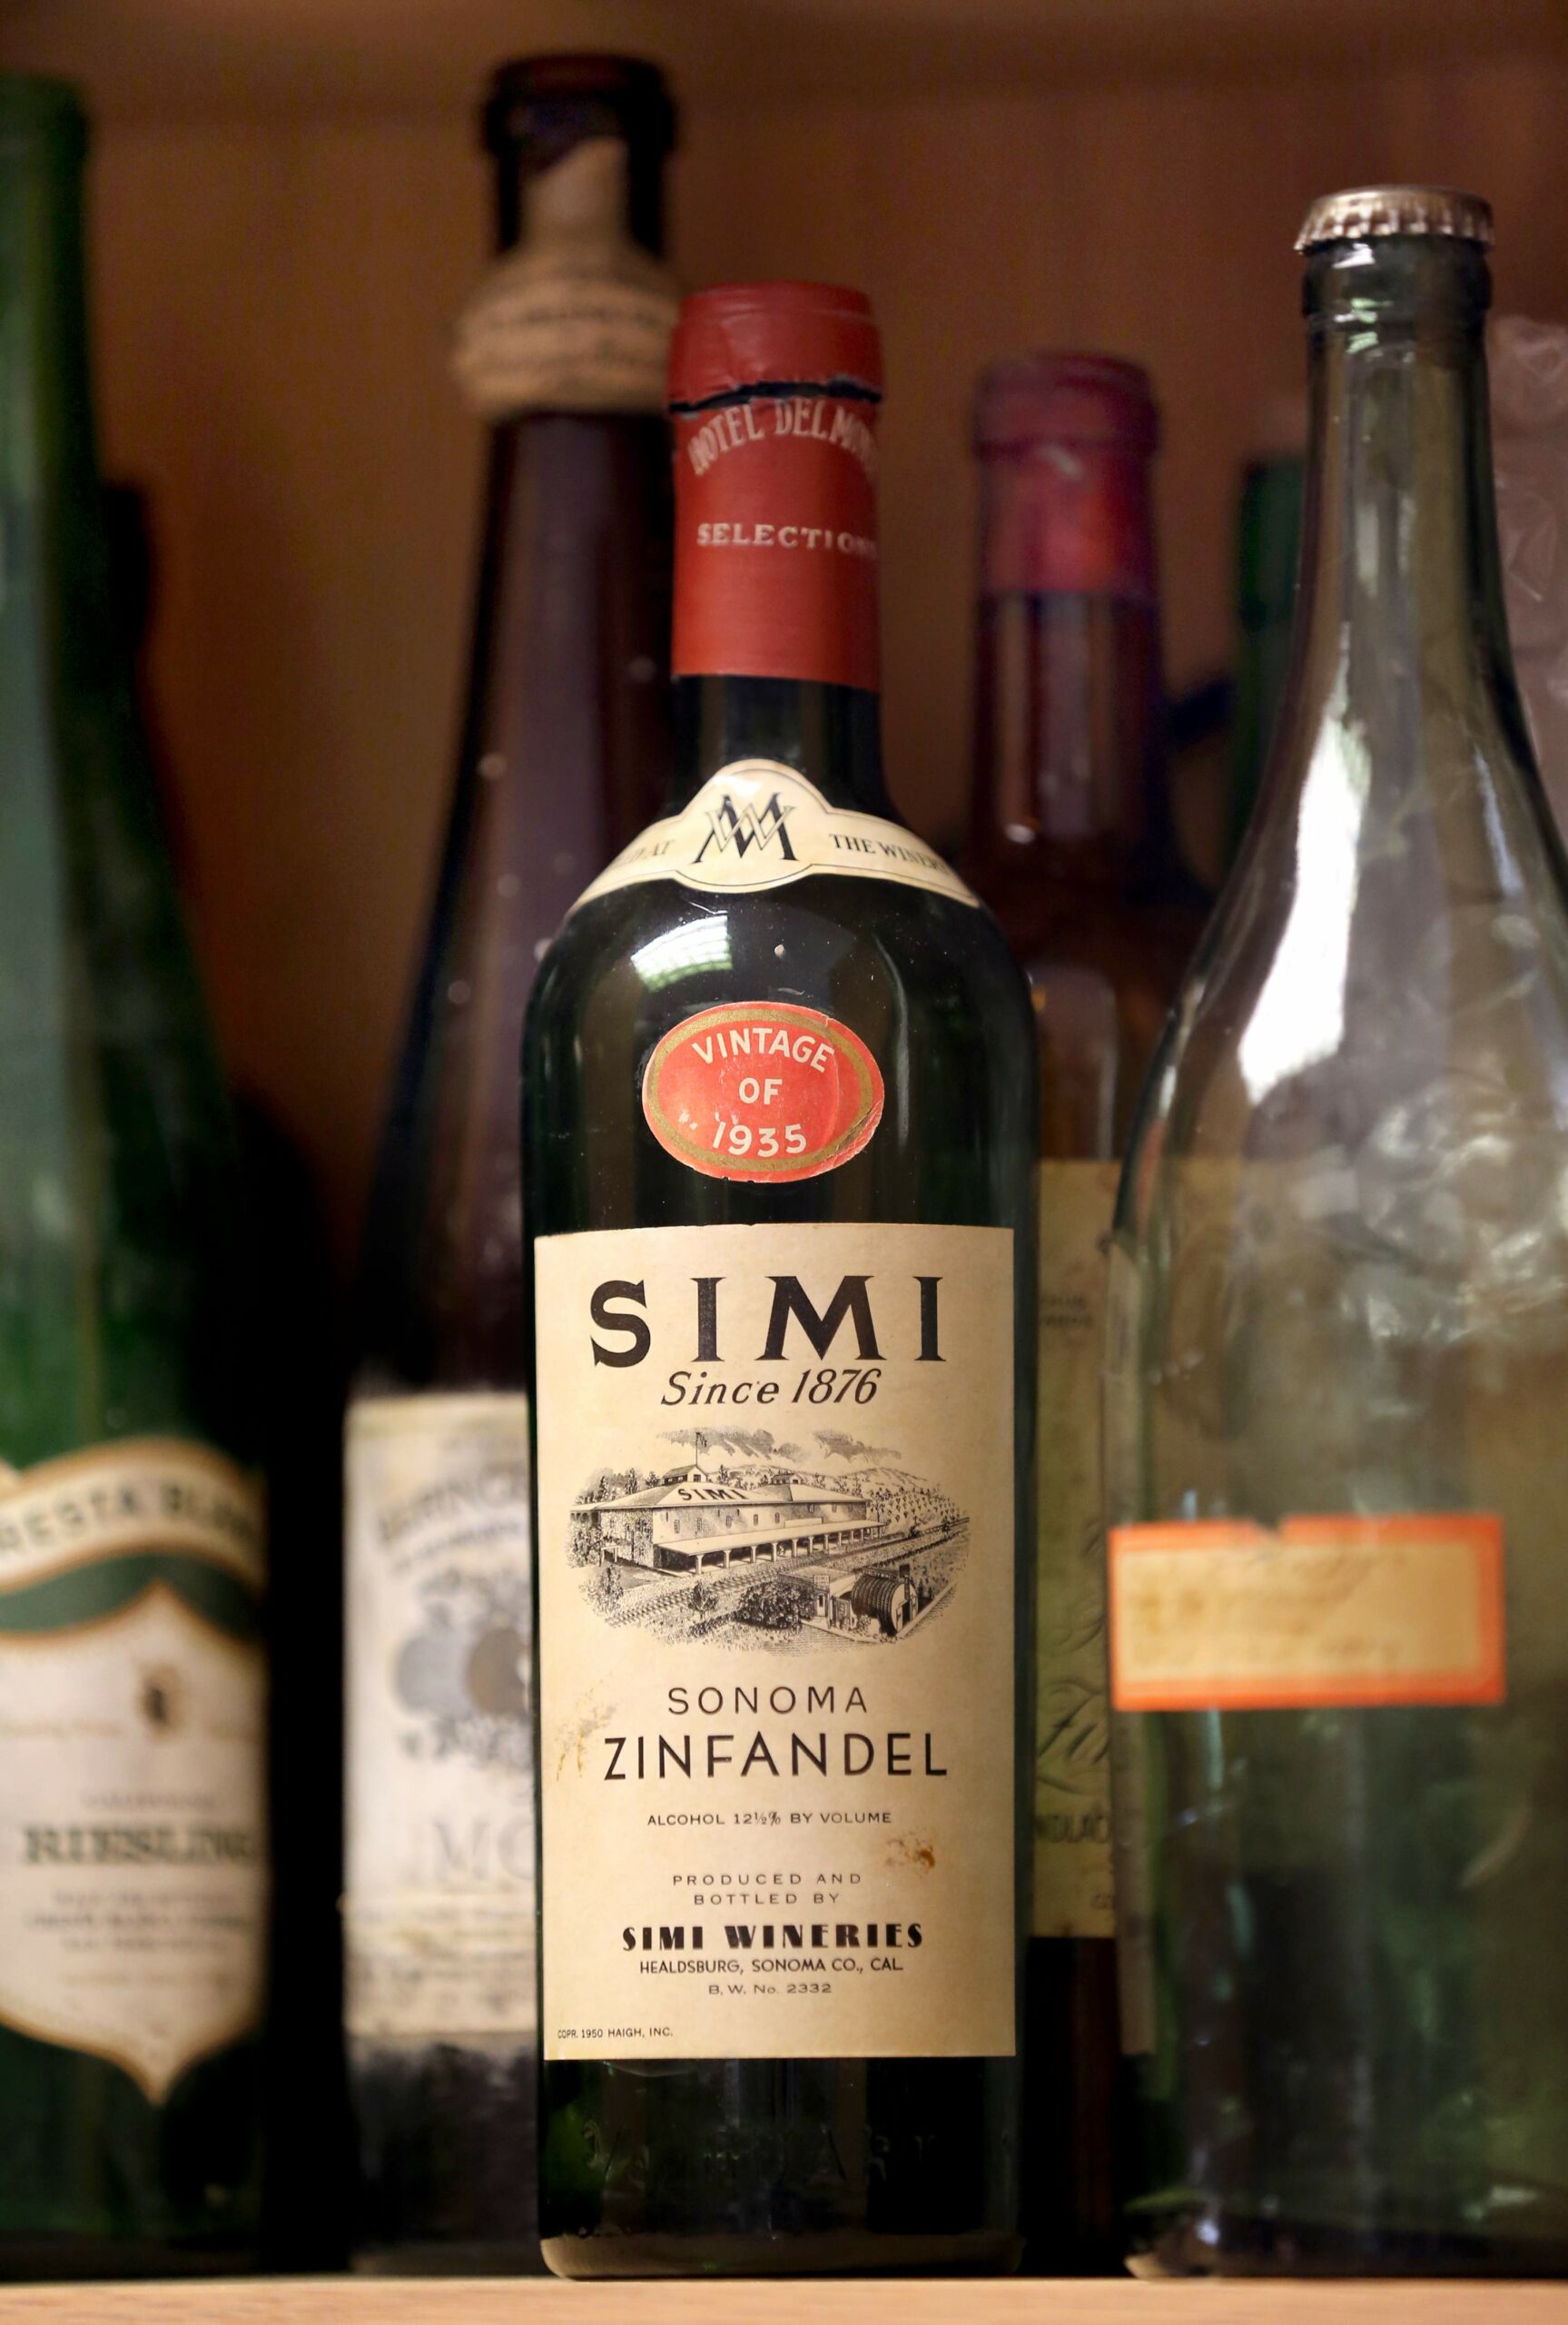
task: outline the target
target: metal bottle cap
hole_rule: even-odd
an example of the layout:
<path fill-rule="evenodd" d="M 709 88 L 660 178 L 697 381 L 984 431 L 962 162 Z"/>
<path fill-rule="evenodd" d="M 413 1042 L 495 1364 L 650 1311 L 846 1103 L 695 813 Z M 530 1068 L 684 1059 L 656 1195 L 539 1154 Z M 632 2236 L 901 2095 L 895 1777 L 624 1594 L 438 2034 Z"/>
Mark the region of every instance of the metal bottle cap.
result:
<path fill-rule="evenodd" d="M 1491 208 L 1484 199 L 1452 188 L 1415 185 L 1384 185 L 1348 190 L 1320 198 L 1310 207 L 1295 247 L 1304 252 L 1329 242 L 1403 236 L 1433 236 L 1468 241 L 1487 251 L 1494 240 Z"/>

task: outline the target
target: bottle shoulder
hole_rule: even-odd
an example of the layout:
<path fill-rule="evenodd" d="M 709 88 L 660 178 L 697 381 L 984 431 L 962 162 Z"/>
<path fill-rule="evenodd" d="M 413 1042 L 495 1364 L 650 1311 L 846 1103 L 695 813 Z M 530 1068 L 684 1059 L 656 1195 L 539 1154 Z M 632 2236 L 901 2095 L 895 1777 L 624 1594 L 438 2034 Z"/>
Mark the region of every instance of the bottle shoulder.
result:
<path fill-rule="evenodd" d="M 786 1218 L 920 1220 L 1022 1226 L 1029 1209 L 1037 1112 L 1035 1045 L 1028 989 L 991 916 L 973 903 L 867 878 L 813 876 L 775 889 L 716 901 L 669 881 L 647 884 L 593 901 L 571 918 L 543 967 L 529 1015 L 524 1054 L 528 1229 L 535 1235 L 585 1228 Z M 862 1063 L 873 1099 L 837 1159 L 799 1174 L 759 1175 L 715 1168 L 707 1153 L 678 1153 L 649 1112 L 646 1080 L 666 1039 L 711 1012 L 746 1005 L 817 1020 L 823 1040 Z M 812 1133 L 791 1111 L 788 1076 L 751 1088 L 698 1093 L 687 1132 L 695 1147 L 743 1102 L 762 1156 L 768 1128 L 785 1163 Z"/>
<path fill-rule="evenodd" d="M 1564 1279 L 1555 1194 L 1568 1129 L 1568 890 L 1558 841 L 1520 790 L 1492 789 L 1473 763 L 1429 788 L 1431 803 L 1395 818 L 1369 814 L 1325 761 L 1296 801 L 1273 794 L 1186 984 L 1148 1083 L 1124 1184 L 1123 1225 L 1137 1237 L 1188 1236 L 1204 1218 L 1263 1221 L 1281 1250 L 1291 1236 L 1393 1282 L 1517 1275 L 1534 1298 Z M 1245 1239 L 1226 1244 L 1235 1264 L 1264 1245 Z"/>
<path fill-rule="evenodd" d="M 542 963 L 528 1015 L 530 1042 L 606 1012 L 627 1009 L 650 1024 L 727 996 L 777 1000 L 828 1008 L 851 987 L 868 1004 L 974 1012 L 976 1036 L 1002 1049 L 1031 1039 L 1027 985 L 993 914 L 981 902 L 873 878 L 813 875 L 771 888 L 716 897 L 672 880 L 654 881 L 590 900 L 567 917 Z"/>

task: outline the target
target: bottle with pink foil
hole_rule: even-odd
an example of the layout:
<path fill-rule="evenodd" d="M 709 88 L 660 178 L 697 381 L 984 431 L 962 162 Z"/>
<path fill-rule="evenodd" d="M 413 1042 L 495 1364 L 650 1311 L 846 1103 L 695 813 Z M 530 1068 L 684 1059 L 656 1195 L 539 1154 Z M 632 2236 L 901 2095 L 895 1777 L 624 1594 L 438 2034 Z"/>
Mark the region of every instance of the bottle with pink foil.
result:
<path fill-rule="evenodd" d="M 1177 856 L 1164 779 L 1160 633 L 1151 492 L 1159 418 L 1146 373 L 1128 361 L 1090 354 L 1027 356 L 998 364 L 982 378 L 974 417 L 981 506 L 974 796 L 966 868 L 1030 975 L 1040 1062 L 1040 1485 L 1033 1908 L 1027 1972 L 1028 2119 L 1024 2176 L 1031 2265 L 1076 2271 L 1117 2266 L 1116 2021 L 1099 1444 L 1099 1390 L 1104 1252 L 1130 1106 L 1202 922 L 1203 900 Z"/>

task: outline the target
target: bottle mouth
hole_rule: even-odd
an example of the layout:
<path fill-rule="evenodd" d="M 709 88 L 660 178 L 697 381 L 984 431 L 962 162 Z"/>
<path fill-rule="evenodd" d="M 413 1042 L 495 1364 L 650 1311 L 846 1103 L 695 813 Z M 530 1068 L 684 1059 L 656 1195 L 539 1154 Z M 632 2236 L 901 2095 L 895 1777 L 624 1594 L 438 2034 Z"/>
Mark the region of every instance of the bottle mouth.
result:
<path fill-rule="evenodd" d="M 781 281 L 725 285 L 691 294 L 683 302 L 671 348 L 667 394 L 672 411 L 686 413 L 755 394 L 824 394 L 871 403 L 880 402 L 883 386 L 880 336 L 869 298 L 854 289 L 816 282 Z"/>
<path fill-rule="evenodd" d="M 983 372 L 976 393 L 972 440 L 976 454 L 1028 456 L 1058 445 L 1081 448 L 1102 447 L 1148 458 L 1159 446 L 1159 415 L 1149 374 L 1139 364 L 1101 353 L 1049 351 L 1004 359 Z"/>
<path fill-rule="evenodd" d="M 1465 343 L 1481 331 L 1493 295 L 1486 249 L 1466 235 L 1393 233 L 1366 240 L 1336 239 L 1312 246 L 1306 253 L 1301 304 L 1312 338 L 1327 332 L 1376 329 L 1433 341 L 1445 339 Z"/>
<path fill-rule="evenodd" d="M 528 56 L 503 63 L 494 72 L 480 117 L 482 145 L 498 158 L 537 144 L 553 151 L 594 134 L 619 135 L 661 159 L 676 143 L 677 114 L 663 72 L 651 61 L 612 53 L 565 52 Z"/>
<path fill-rule="evenodd" d="M 85 143 L 88 118 L 79 91 L 69 81 L 50 76 L 0 73 L 0 138 L 17 141 L 70 139 L 78 146 Z"/>

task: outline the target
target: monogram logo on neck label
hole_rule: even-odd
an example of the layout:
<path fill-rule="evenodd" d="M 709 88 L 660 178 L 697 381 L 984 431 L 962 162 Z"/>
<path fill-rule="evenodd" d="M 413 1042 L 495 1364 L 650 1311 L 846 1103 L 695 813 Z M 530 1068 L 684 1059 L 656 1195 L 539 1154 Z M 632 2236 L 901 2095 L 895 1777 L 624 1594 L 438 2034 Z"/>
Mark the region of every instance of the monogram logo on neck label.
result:
<path fill-rule="evenodd" d="M 784 804 L 776 790 L 762 806 L 744 799 L 738 806 L 733 794 L 725 790 L 708 811 L 708 835 L 696 852 L 695 862 L 732 850 L 742 859 L 754 848 L 761 852 L 774 846 L 781 858 L 792 863 L 798 861 L 786 825 L 794 808 Z"/>

